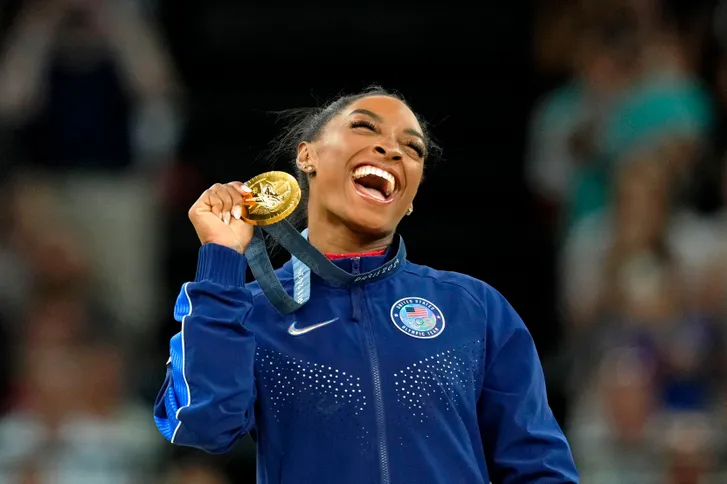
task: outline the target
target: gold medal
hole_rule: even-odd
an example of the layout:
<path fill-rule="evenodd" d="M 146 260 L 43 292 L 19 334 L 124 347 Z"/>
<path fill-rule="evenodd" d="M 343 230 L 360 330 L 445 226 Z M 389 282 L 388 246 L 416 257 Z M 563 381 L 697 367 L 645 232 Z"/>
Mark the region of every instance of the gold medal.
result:
<path fill-rule="evenodd" d="M 246 205 L 241 218 L 251 225 L 260 226 L 271 225 L 288 217 L 297 207 L 301 199 L 301 190 L 296 178 L 286 172 L 278 171 L 271 171 L 256 176 L 247 182 L 246 186 L 250 188 L 253 194 L 250 200 L 252 204 Z"/>

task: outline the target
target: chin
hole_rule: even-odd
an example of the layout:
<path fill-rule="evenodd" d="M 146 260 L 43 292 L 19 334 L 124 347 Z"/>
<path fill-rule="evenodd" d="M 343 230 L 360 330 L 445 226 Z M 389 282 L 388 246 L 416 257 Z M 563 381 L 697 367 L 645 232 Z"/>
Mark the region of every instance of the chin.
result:
<path fill-rule="evenodd" d="M 383 238 L 393 234 L 396 230 L 397 224 L 391 220 L 382 213 L 360 213 L 351 214 L 344 218 L 346 224 L 353 232 L 366 235 L 371 238 Z"/>

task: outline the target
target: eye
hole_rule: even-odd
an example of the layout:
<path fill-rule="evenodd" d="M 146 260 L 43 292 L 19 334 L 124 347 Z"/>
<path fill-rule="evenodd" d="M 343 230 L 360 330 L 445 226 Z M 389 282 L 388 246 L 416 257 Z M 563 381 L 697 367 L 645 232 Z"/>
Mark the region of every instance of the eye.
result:
<path fill-rule="evenodd" d="M 372 121 L 366 120 L 360 119 L 362 120 L 355 120 L 350 123 L 350 127 L 353 128 L 365 128 L 372 131 L 376 131 L 376 127 Z"/>
<path fill-rule="evenodd" d="M 417 153 L 418 157 L 423 158 L 425 154 L 425 150 L 423 146 L 419 143 L 415 142 L 412 141 L 407 144 L 407 146 L 414 150 Z"/>

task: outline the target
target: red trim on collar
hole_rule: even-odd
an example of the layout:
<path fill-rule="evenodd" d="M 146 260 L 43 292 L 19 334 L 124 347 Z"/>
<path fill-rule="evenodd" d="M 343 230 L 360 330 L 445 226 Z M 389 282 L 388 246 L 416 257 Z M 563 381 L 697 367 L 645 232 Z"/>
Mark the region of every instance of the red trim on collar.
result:
<path fill-rule="evenodd" d="M 328 259 L 333 260 L 343 259 L 357 257 L 380 256 L 384 255 L 386 253 L 386 249 L 381 249 L 379 250 L 359 253 L 339 254 L 324 254 Z"/>

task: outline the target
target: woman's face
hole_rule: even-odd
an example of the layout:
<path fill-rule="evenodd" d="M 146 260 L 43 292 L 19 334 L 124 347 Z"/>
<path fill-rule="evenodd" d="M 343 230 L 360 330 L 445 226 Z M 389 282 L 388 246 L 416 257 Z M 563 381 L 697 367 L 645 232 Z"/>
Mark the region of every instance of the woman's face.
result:
<path fill-rule="evenodd" d="M 343 223 L 354 232 L 377 237 L 387 236 L 395 231 L 398 224 L 412 203 L 422 178 L 424 161 L 427 146 L 418 120 L 406 104 L 399 100 L 388 96 L 370 96 L 355 101 L 329 122 L 317 141 L 301 143 L 298 150 L 298 165 L 303 169 L 309 165 L 315 174 L 310 180 L 309 217 L 323 218 L 334 223 Z"/>

